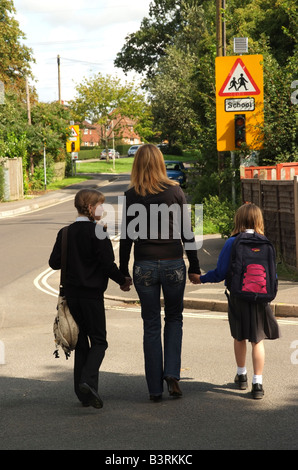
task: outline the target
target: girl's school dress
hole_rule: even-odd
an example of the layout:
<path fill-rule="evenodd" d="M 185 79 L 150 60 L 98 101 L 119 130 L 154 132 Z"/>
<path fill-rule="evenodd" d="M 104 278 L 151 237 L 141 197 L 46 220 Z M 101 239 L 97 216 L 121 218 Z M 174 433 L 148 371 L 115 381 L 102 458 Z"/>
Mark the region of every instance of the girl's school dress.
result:
<path fill-rule="evenodd" d="M 229 294 L 230 299 L 229 303 L 228 314 L 230 329 L 232 337 L 238 341 L 247 340 L 254 343 L 257 343 L 264 339 L 276 339 L 280 337 L 278 324 L 273 314 L 270 304 L 266 303 L 251 303 L 235 297 Z M 235 236 L 231 236 L 226 242 L 218 258 L 216 269 L 209 271 L 200 277 L 202 283 L 216 283 L 225 280 L 229 266 L 232 247 L 235 240 Z"/>

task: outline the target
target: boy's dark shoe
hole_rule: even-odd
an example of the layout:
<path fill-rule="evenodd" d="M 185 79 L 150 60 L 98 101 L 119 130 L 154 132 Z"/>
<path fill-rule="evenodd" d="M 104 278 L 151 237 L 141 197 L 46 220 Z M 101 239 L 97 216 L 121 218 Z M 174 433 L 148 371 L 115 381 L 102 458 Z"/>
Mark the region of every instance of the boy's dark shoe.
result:
<path fill-rule="evenodd" d="M 95 389 L 90 386 L 86 383 L 81 383 L 80 385 L 79 383 L 79 388 L 82 393 L 86 394 L 86 400 L 84 400 L 84 407 L 88 403 L 95 408 L 99 409 L 103 407 L 103 402 Z"/>

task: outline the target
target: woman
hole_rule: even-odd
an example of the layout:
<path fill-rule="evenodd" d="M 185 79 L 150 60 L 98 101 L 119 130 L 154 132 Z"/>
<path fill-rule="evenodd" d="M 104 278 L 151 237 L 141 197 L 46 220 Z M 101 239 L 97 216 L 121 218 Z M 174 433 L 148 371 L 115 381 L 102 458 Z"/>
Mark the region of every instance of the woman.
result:
<path fill-rule="evenodd" d="M 109 278 L 120 285 L 121 289 L 125 291 L 130 289 L 131 280 L 125 277 L 120 271 L 114 262 L 114 254 L 112 245 L 108 236 L 97 238 L 95 222 L 101 220 L 102 204 L 105 198 L 101 192 L 95 189 L 82 189 L 75 195 L 75 206 L 78 212 L 78 216 L 75 222 L 69 226 L 67 238 L 68 245 L 67 256 L 66 277 L 64 291 L 70 311 L 79 327 L 79 335 L 75 351 L 74 378 L 75 393 L 84 406 L 90 405 L 96 408 L 100 408 L 104 405 L 98 393 L 98 372 L 108 346 L 106 338 L 106 324 L 104 302 L 104 291 L 106 290 Z M 61 268 L 61 252 L 62 230 L 59 230 L 49 261 L 50 268 L 57 270 Z"/>
<path fill-rule="evenodd" d="M 133 279 L 141 304 L 144 333 L 144 343 L 145 371 L 150 399 L 158 402 L 162 397 L 164 378 L 167 383 L 170 396 L 181 397 L 182 393 L 179 386 L 181 361 L 183 300 L 186 278 L 186 269 L 183 257 L 183 243 L 194 241 L 189 219 L 185 220 L 186 199 L 179 185 L 167 177 L 163 155 L 157 147 L 148 143 L 140 147 L 135 155 L 132 170 L 130 188 L 125 194 L 125 205 L 120 244 L 120 270 L 125 276 L 129 276 L 129 262 L 132 245 L 134 242 L 134 256 Z M 199 283 L 200 268 L 196 249 L 185 250 L 189 261 L 189 279 L 195 283 Z M 165 324 L 164 331 L 164 353 L 162 349 L 161 334 L 161 307 L 160 296 L 162 288 L 164 299 Z M 191 232 L 191 239 L 187 240 L 184 234 Z"/>
<path fill-rule="evenodd" d="M 253 375 L 251 392 L 254 399 L 260 399 L 264 397 L 263 380 L 263 373 L 265 357 L 264 343 L 264 339 L 275 339 L 279 338 L 279 328 L 276 320 L 268 303 L 252 303 L 237 298 L 231 294 L 229 296 L 229 311 L 228 311 L 231 334 L 234 339 L 234 350 L 237 367 L 235 382 L 240 389 L 245 390 L 247 387 L 247 374 L 246 363 L 247 341 L 251 342 L 252 346 Z M 231 236 L 226 242 L 219 256 L 216 268 L 199 277 L 202 283 L 213 282 L 220 282 L 226 278 L 230 262 L 231 251 L 236 235 L 242 232 L 255 232 L 264 236 L 264 225 L 263 216 L 260 208 L 253 203 L 247 203 L 238 208 L 235 215 L 235 224 Z"/>

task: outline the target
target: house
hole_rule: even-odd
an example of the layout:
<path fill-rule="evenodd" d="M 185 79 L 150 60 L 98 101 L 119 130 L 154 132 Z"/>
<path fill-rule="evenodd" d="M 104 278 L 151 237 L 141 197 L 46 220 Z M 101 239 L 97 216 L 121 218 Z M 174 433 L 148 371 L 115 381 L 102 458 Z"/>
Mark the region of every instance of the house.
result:
<path fill-rule="evenodd" d="M 132 119 L 127 117 L 123 117 L 119 115 L 112 120 L 107 130 L 107 136 L 109 140 L 113 138 L 119 140 L 124 144 L 134 145 L 135 144 L 141 144 L 141 140 L 139 135 L 135 132 L 134 127 L 135 123 Z"/>
<path fill-rule="evenodd" d="M 116 141 L 131 145 L 136 144 L 140 144 L 141 142 L 140 136 L 134 131 L 134 127 L 135 121 L 127 117 L 118 116 L 111 120 L 106 130 L 107 136 L 109 142 Z M 101 136 L 104 135 L 102 127 L 98 124 L 92 124 L 87 121 L 85 121 L 80 125 L 81 129 L 81 146 L 86 147 L 101 146 Z"/>
<path fill-rule="evenodd" d="M 81 126 L 81 147 L 87 147 L 100 146 L 101 136 L 101 132 L 100 126 L 96 124 L 92 124 L 87 121 L 84 121 Z"/>

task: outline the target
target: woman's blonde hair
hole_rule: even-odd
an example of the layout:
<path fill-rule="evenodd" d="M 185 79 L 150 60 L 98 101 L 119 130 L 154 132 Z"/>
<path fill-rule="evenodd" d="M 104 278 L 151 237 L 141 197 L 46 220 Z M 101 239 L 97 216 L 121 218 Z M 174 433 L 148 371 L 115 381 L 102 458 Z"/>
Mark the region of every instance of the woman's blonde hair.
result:
<path fill-rule="evenodd" d="M 105 200 L 105 196 L 99 191 L 95 189 L 81 189 L 75 196 L 74 204 L 79 214 L 83 215 L 88 217 L 91 222 L 95 220 L 90 207 L 95 205 L 98 203 L 103 203 Z"/>
<path fill-rule="evenodd" d="M 178 183 L 168 178 L 163 155 L 159 149 L 155 145 L 149 144 L 145 144 L 140 147 L 135 154 L 131 175 L 130 187 L 134 187 L 136 193 L 144 196 L 147 194 L 155 194 L 161 192 L 169 185 L 177 185 Z"/>
<path fill-rule="evenodd" d="M 246 203 L 239 207 L 235 214 L 234 221 L 234 228 L 231 234 L 232 236 L 238 233 L 243 232 L 247 229 L 252 229 L 256 232 L 263 235 L 264 233 L 264 221 L 262 212 L 260 208 L 256 205 L 252 203 Z"/>

